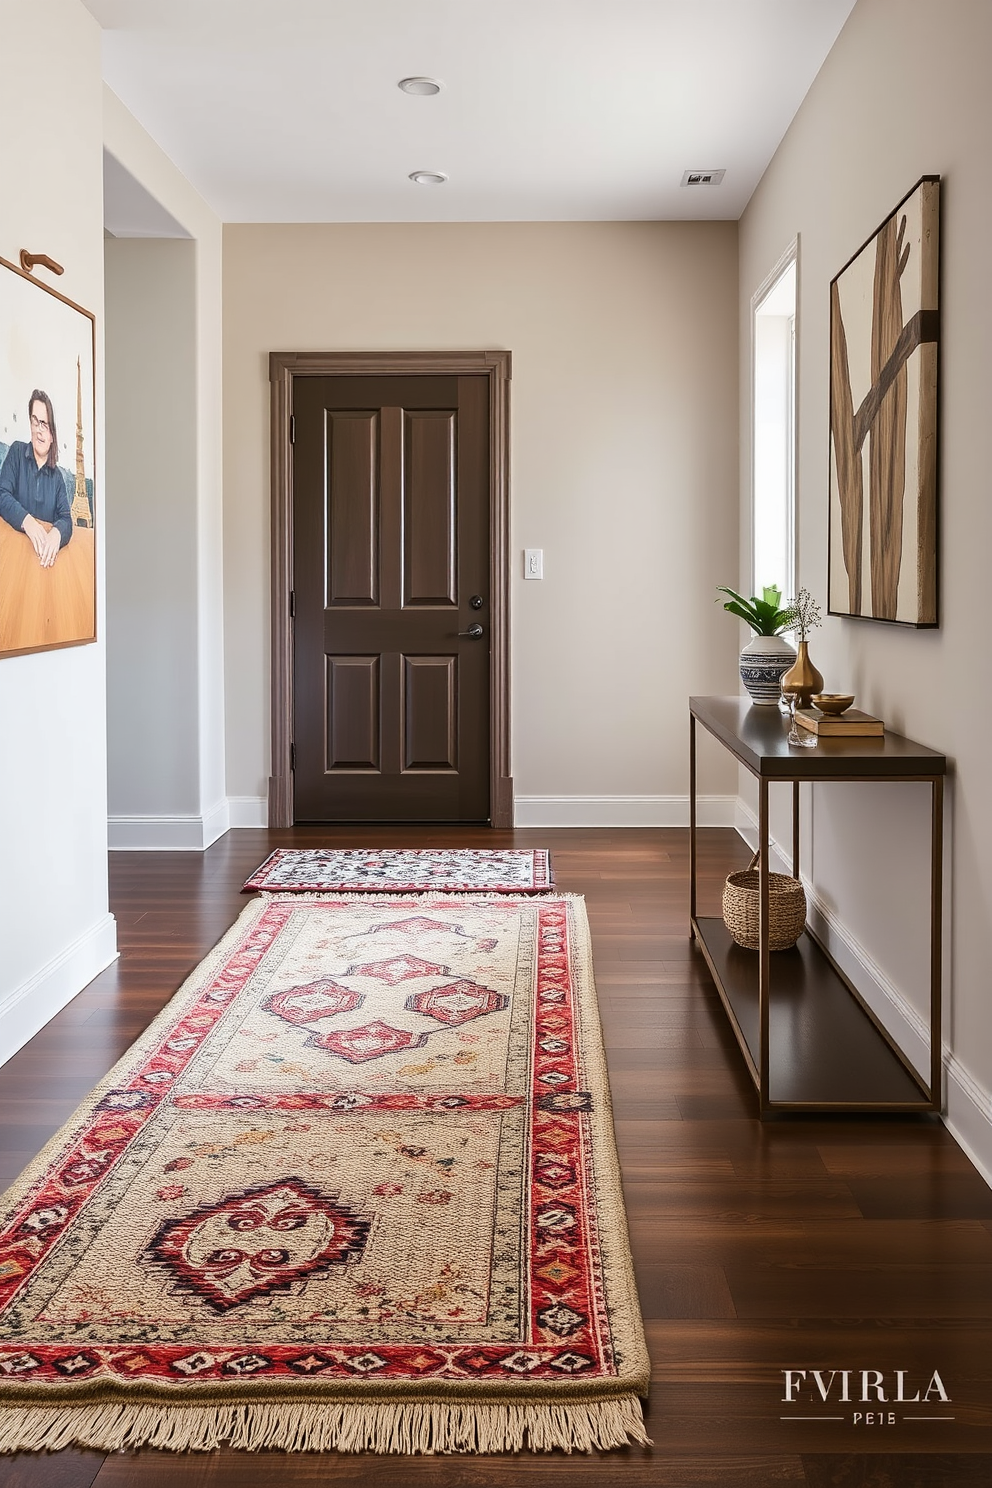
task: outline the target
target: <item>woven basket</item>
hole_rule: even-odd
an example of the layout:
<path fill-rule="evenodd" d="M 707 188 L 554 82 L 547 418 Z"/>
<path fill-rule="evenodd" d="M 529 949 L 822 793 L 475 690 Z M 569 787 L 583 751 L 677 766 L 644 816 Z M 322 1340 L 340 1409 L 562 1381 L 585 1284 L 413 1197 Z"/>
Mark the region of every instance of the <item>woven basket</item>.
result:
<path fill-rule="evenodd" d="M 734 940 L 739 946 L 749 949 L 757 949 L 759 945 L 759 873 L 756 867 L 759 855 L 756 851 L 748 869 L 730 874 L 726 880 L 723 895 L 723 919 Z M 806 900 L 802 885 L 795 877 L 769 872 L 769 949 L 773 951 L 789 949 L 794 946 L 806 925 Z"/>

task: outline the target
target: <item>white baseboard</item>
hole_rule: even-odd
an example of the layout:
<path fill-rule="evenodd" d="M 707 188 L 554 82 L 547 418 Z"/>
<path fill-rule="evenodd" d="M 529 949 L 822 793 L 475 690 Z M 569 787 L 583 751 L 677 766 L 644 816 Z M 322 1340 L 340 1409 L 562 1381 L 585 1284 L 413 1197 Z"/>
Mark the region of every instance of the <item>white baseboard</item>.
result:
<path fill-rule="evenodd" d="M 268 824 L 268 804 L 265 796 L 233 796 L 228 798 L 230 828 L 234 829 L 243 828 L 266 828 Z"/>
<path fill-rule="evenodd" d="M 738 832 L 753 851 L 756 847 L 758 822 L 756 815 L 739 796 L 735 803 L 735 826 Z M 773 839 L 772 847 L 781 859 L 782 855 Z M 791 863 L 787 871 L 791 872 Z"/>
<path fill-rule="evenodd" d="M 110 850 L 135 850 L 164 851 L 175 850 L 202 851 L 226 832 L 229 826 L 225 801 L 205 815 L 175 815 L 110 816 L 108 820 L 108 846 Z"/>
<path fill-rule="evenodd" d="M 204 813 L 202 820 L 202 845 L 204 849 L 220 838 L 229 830 L 230 824 L 229 802 L 227 798 L 221 798 L 214 806 Z"/>
<path fill-rule="evenodd" d="M 264 798 L 233 797 L 221 799 L 204 814 L 111 816 L 108 820 L 108 845 L 111 850 L 136 850 L 165 851 L 174 850 L 203 851 L 232 827 L 263 826 L 267 825 L 267 805 Z"/>
<path fill-rule="evenodd" d="M 72 1000 L 74 996 L 117 958 L 116 920 L 108 913 L 23 983 L 9 992 L 0 1002 L 0 1064 L 6 1061 Z"/>
<path fill-rule="evenodd" d="M 803 878 L 811 929 L 915 1067 L 928 1079 L 930 1043 L 928 1020 L 912 1005 L 818 895 L 814 887 Z M 942 1051 L 945 1080 L 943 1122 L 988 1183 L 992 1187 L 992 1094 L 977 1081 L 946 1043 Z M 757 843 L 757 818 L 743 801 L 737 800 L 737 829 L 753 849 Z M 771 845 L 776 871 L 791 873 L 791 852 L 788 859 L 781 845 L 773 839 Z"/>
<path fill-rule="evenodd" d="M 514 800 L 514 826 L 522 827 L 687 827 L 689 820 L 689 796 L 616 795 L 612 796 L 518 796 Z M 699 796 L 697 800 L 697 823 L 701 826 L 736 826 L 736 798 L 731 796 Z"/>
<path fill-rule="evenodd" d="M 203 850 L 203 817 L 191 815 L 174 816 L 154 815 L 119 815 L 108 817 L 108 846 L 110 850 Z"/>
<path fill-rule="evenodd" d="M 943 1115 L 945 1125 L 987 1182 L 992 1188 L 992 1097 L 952 1053 L 946 1060 L 946 1109 Z"/>

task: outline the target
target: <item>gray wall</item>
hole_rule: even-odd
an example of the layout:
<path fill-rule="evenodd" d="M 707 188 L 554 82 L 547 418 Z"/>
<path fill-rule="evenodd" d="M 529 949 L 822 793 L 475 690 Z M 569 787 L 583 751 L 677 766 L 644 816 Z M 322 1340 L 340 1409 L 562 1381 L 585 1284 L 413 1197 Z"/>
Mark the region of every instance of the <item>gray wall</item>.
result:
<path fill-rule="evenodd" d="M 153 648 L 165 647 L 169 663 L 163 681 L 167 695 L 180 697 L 180 712 L 167 722 L 175 727 L 175 757 L 155 774 L 155 795 L 150 798 L 142 782 L 126 776 L 126 762 L 114 742 L 115 805 L 125 799 L 132 807 L 110 814 L 111 847 L 201 849 L 232 825 L 224 774 L 223 577 L 221 434 L 221 222 L 198 193 L 109 89 L 103 88 L 103 144 L 118 173 L 127 173 L 139 198 L 154 205 L 154 219 L 181 235 L 179 255 L 170 255 L 170 242 L 160 242 L 144 260 L 137 242 L 131 268 L 134 331 L 120 314 L 114 318 L 125 356 L 107 367 L 113 400 L 137 397 L 128 384 L 128 357 L 147 374 L 153 392 L 162 397 L 157 424 L 151 399 L 142 417 L 153 420 L 147 434 L 154 449 L 162 438 L 162 425 L 180 441 L 181 488 L 168 476 L 165 502 L 178 501 L 185 516 L 178 531 L 167 516 L 155 529 L 169 555 L 160 566 L 183 565 L 171 573 L 172 590 L 156 569 L 147 599 L 146 638 Z M 115 531 L 115 603 L 119 591 L 125 606 L 144 605 L 126 571 L 130 554 L 129 501 L 144 503 L 134 486 L 134 459 L 146 458 L 144 445 L 130 457 L 127 426 L 119 429 L 126 453 L 115 465 L 113 487 L 125 528 Z M 158 719 L 162 712 L 156 686 L 135 675 L 134 650 L 119 653 L 124 666 L 119 678 L 115 657 L 114 704 L 130 711 L 130 728 L 145 729 L 118 683 L 130 675 L 138 689 L 147 688 Z M 159 306 L 141 301 L 139 266 L 163 275 L 163 301 L 177 310 L 174 326 Z M 171 607 L 183 608 L 196 633 L 192 648 L 188 629 L 161 636 L 157 623 L 147 635 L 153 610 L 167 626 Z M 162 365 L 139 331 L 146 323 L 153 340 L 160 336 L 167 350 Z M 111 278 L 130 250 L 127 243 L 111 244 Z M 111 633 L 126 648 L 127 608 L 119 626 L 110 612 Z M 126 228 L 131 234 L 148 229 L 146 217 Z M 150 810 L 134 810 L 138 790 Z M 191 770 L 196 772 L 195 799 L 191 802 Z M 117 782 L 128 789 L 126 799 L 117 794 Z"/>
<path fill-rule="evenodd" d="M 106 311 L 108 788 L 110 816 L 191 816 L 199 811 L 197 656 L 197 562 L 195 245 L 188 240 L 106 239 Z"/>

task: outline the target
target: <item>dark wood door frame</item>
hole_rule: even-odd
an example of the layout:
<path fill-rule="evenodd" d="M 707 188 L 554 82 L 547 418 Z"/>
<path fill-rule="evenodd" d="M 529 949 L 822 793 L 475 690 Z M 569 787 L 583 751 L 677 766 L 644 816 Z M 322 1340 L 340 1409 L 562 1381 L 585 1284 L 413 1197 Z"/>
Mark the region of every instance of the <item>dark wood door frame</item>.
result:
<path fill-rule="evenodd" d="M 271 772 L 268 789 L 269 827 L 289 827 L 294 821 L 292 753 L 293 701 L 293 472 L 291 432 L 293 380 L 298 377 L 413 375 L 487 375 L 489 383 L 490 439 L 490 585 L 491 602 L 490 711 L 490 824 L 497 829 L 513 825 L 513 787 L 510 772 L 508 501 L 509 461 L 509 386 L 512 356 L 508 351 L 425 352 L 272 352 L 269 359 L 270 399 L 271 544 Z"/>

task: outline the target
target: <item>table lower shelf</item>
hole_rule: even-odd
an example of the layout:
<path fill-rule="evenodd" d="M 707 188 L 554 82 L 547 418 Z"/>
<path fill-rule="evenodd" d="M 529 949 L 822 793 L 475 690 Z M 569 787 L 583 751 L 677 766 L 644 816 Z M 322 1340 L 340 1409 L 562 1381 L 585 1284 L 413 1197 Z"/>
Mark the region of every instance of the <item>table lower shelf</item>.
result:
<path fill-rule="evenodd" d="M 854 996 L 822 949 L 805 932 L 793 950 L 771 953 L 769 1101 L 775 1107 L 821 1110 L 932 1110 L 933 1106 L 927 1095 Z M 695 932 L 740 1041 L 749 1053 L 754 1072 L 760 1065 L 760 1028 L 758 991 L 759 953 L 737 947 L 721 918 L 696 918 Z"/>

